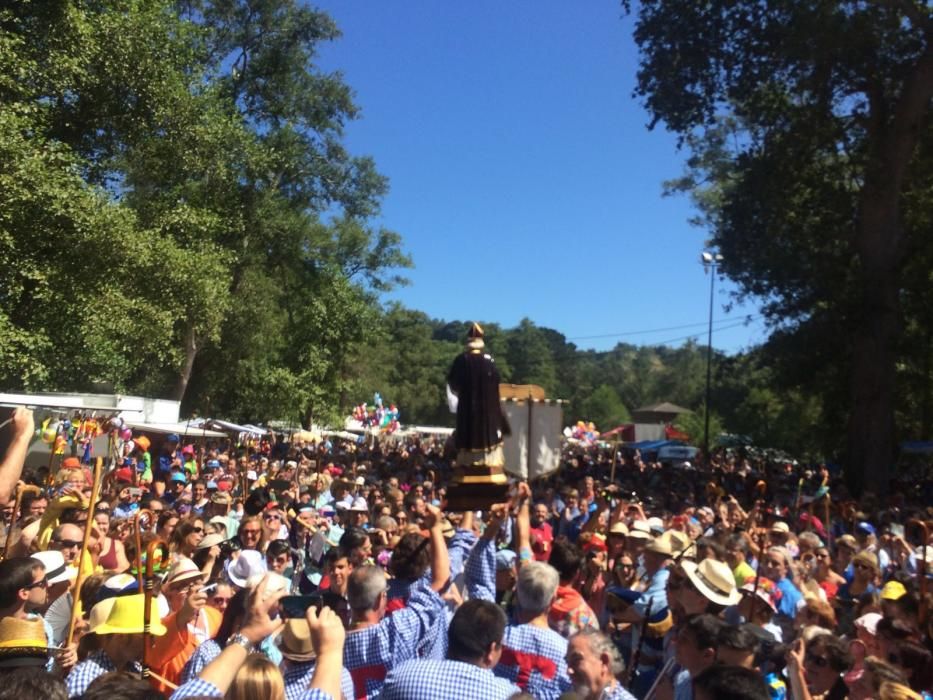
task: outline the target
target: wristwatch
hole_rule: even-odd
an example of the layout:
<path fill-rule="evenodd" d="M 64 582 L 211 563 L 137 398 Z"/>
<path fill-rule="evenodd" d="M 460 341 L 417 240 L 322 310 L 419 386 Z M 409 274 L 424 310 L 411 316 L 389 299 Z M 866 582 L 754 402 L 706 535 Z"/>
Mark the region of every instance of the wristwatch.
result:
<path fill-rule="evenodd" d="M 227 643 L 228 645 L 237 644 L 241 646 L 250 654 L 256 651 L 256 647 L 246 636 L 241 633 L 236 633 L 229 638 Z"/>

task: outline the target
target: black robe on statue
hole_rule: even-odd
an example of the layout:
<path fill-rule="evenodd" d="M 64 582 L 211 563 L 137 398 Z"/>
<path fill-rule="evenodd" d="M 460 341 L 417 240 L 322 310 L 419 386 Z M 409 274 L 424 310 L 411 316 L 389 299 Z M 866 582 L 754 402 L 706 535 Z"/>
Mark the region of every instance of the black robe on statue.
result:
<path fill-rule="evenodd" d="M 479 450 L 486 451 L 502 443 L 502 435 L 510 434 L 509 428 L 501 408 L 499 397 L 499 374 L 491 356 L 480 351 L 469 350 L 457 356 L 450 369 L 447 381 L 450 388 L 458 398 L 456 418 L 455 447 L 459 450 Z"/>

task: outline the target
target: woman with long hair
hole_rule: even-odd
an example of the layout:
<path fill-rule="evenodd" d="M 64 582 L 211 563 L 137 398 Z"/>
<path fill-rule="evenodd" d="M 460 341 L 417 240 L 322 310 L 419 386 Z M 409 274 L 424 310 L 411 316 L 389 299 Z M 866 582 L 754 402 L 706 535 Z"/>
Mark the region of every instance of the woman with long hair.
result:
<path fill-rule="evenodd" d="M 231 686 L 225 694 L 225 700 L 285 700 L 284 679 L 279 667 L 262 654 L 249 654 L 244 664 L 238 670 Z"/>
<path fill-rule="evenodd" d="M 180 516 L 174 510 L 163 510 L 158 517 L 157 524 L 157 531 L 158 537 L 166 542 L 170 542 L 175 528 L 180 520 Z"/>
<path fill-rule="evenodd" d="M 181 520 L 175 527 L 169 542 L 171 551 L 176 557 L 180 555 L 185 557 L 192 558 L 197 547 L 200 543 L 204 536 L 204 522 L 202 518 L 198 516 L 194 516 Z"/>
<path fill-rule="evenodd" d="M 264 552 L 266 544 L 262 519 L 257 515 L 243 517 L 238 529 L 237 534 L 242 549 L 251 549 Z"/>

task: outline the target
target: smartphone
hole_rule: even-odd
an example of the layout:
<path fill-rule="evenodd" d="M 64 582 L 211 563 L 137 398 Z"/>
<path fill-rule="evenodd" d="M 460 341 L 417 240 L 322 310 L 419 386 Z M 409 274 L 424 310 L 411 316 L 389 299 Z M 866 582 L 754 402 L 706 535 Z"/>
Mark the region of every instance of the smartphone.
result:
<path fill-rule="evenodd" d="M 269 483 L 269 487 L 277 491 L 286 491 L 292 486 L 292 482 L 286 479 L 272 479 Z"/>
<path fill-rule="evenodd" d="M 284 596 L 280 601 L 280 613 L 283 618 L 303 618 L 307 610 L 311 607 L 315 607 L 318 613 L 323 606 L 323 598 L 319 595 L 292 595 Z"/>
<path fill-rule="evenodd" d="M 905 527 L 901 524 L 895 523 L 891 523 L 888 528 L 893 536 L 900 537 L 905 537 Z"/>
<path fill-rule="evenodd" d="M 132 487 L 129 489 L 129 493 L 131 497 L 141 497 L 142 495 L 142 489 L 138 487 Z"/>

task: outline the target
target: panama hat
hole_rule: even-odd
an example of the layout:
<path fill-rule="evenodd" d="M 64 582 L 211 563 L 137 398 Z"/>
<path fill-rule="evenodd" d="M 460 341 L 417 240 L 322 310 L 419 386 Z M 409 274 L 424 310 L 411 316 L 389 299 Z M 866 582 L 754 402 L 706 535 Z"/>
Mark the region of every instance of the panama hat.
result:
<path fill-rule="evenodd" d="M 176 584 L 194 579 L 198 579 L 202 578 L 204 574 L 194 562 L 187 557 L 182 556 L 171 566 L 163 583 L 163 588 L 172 587 Z"/>
<path fill-rule="evenodd" d="M 618 521 L 611 526 L 609 533 L 611 535 L 622 535 L 626 536 L 629 534 L 629 530 L 624 522 Z"/>
<path fill-rule="evenodd" d="M 258 574 L 260 575 L 265 573 L 267 569 L 265 560 L 261 552 L 247 549 L 241 551 L 238 557 L 234 561 L 228 560 L 226 566 L 226 574 L 230 581 L 235 585 L 241 588 L 245 588 L 249 579 Z"/>
<path fill-rule="evenodd" d="M 66 565 L 63 554 L 59 551 L 55 550 L 47 550 L 34 553 L 31 557 L 41 562 L 45 569 L 45 578 L 47 583 L 51 585 L 66 581 L 73 581 L 77 575 L 77 568 Z"/>
<path fill-rule="evenodd" d="M 142 634 L 144 629 L 145 594 L 135 594 L 133 595 L 113 598 L 112 607 L 105 621 L 93 630 L 98 635 L 109 634 Z M 159 636 L 164 635 L 167 630 L 160 620 L 157 601 L 153 598 L 150 602 L 150 633 Z"/>
<path fill-rule="evenodd" d="M 680 565 L 692 583 L 702 595 L 714 603 L 724 606 L 730 606 L 738 603 L 741 597 L 735 586 L 735 579 L 732 571 L 726 563 L 710 559 L 705 559 L 698 564 L 692 561 L 683 561 Z"/>
<path fill-rule="evenodd" d="M 308 622 L 301 618 L 290 618 L 286 623 L 278 639 L 277 643 L 283 657 L 295 662 L 306 662 L 314 659 L 316 655 L 313 649 Z"/>

